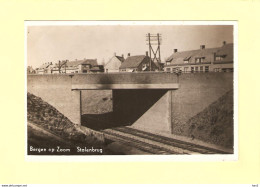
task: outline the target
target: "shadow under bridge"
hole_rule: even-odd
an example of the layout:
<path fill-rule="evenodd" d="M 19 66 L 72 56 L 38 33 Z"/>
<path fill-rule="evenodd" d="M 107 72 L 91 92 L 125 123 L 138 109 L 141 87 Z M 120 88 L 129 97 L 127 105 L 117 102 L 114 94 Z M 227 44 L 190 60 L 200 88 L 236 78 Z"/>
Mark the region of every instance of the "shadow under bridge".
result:
<path fill-rule="evenodd" d="M 77 90 L 81 92 L 81 125 L 97 130 L 99 130 L 121 126 L 128 126 L 132 125 L 152 128 L 165 121 L 170 128 L 171 118 L 170 120 L 171 112 L 171 95 L 168 91 L 178 89 L 179 87 L 177 75 L 169 73 L 162 73 L 151 72 L 147 73 L 115 73 L 111 74 L 107 73 L 101 74 L 80 74 L 73 77 L 72 82 L 72 90 Z M 87 104 L 85 100 L 82 100 L 82 94 L 87 94 L 83 97 L 89 97 L 86 101 L 96 102 L 96 105 L 99 105 L 98 100 L 102 100 L 102 91 L 100 99 L 95 96 L 102 90 L 112 90 L 111 94 L 112 110 L 107 112 L 99 113 L 82 113 L 83 107 L 94 107 Z M 92 93 L 84 92 L 87 90 L 91 90 Z M 110 98 L 103 98 L 105 101 Z"/>

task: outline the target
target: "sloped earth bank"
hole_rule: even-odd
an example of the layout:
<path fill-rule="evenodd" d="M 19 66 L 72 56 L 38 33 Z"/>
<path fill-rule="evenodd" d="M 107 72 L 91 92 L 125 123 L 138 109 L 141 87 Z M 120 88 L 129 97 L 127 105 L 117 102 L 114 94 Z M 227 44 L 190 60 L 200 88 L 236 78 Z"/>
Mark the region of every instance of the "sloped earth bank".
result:
<path fill-rule="evenodd" d="M 27 131 L 28 133 L 28 155 L 91 155 L 114 154 L 123 154 L 106 148 L 105 142 L 101 140 L 90 130 L 86 133 L 80 129 L 77 125 L 73 124 L 69 119 L 62 114 L 56 109 L 40 98 L 33 95 L 34 94 L 27 93 L 27 116 L 28 122 L 34 125 L 28 125 Z M 60 139 L 56 137 L 60 137 Z M 63 139 L 63 141 L 59 140 Z"/>
<path fill-rule="evenodd" d="M 190 137 L 188 138 L 198 139 L 206 142 L 233 149 L 233 140 L 234 136 L 233 129 L 234 124 L 233 123 L 233 90 L 230 90 L 216 101 L 210 105 L 205 109 L 201 112 L 189 119 L 186 124 L 178 125 L 174 126 L 174 134 L 185 136 Z"/>

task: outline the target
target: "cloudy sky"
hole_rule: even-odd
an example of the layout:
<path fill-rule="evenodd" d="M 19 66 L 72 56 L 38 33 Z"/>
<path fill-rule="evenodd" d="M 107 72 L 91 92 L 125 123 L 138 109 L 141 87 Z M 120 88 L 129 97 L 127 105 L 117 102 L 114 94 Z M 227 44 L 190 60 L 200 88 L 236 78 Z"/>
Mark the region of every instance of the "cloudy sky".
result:
<path fill-rule="evenodd" d="M 132 55 L 141 55 L 148 51 L 148 45 L 146 45 L 146 34 L 149 33 L 154 34 L 159 33 L 162 35 L 161 54 L 161 58 L 163 62 L 169 56 L 170 56 L 175 48 L 179 51 L 198 49 L 200 45 L 206 45 L 206 48 L 218 47 L 221 46 L 223 41 L 229 43 L 233 42 L 233 25 L 148 25 L 101 25 L 57 26 L 51 25 L 53 26 L 28 26 L 27 31 L 27 63 L 35 68 L 46 62 L 50 62 L 57 63 L 58 61 L 67 59 L 71 61 L 77 59 L 97 59 L 99 64 L 103 61 L 107 62 L 115 53 L 120 56 L 123 54 L 126 58 L 128 52 Z"/>

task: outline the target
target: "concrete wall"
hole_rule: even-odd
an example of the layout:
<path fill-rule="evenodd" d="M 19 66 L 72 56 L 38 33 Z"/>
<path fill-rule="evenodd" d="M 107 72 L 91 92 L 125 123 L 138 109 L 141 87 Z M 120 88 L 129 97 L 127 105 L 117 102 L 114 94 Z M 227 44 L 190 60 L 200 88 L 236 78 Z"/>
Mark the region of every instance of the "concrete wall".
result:
<path fill-rule="evenodd" d="M 168 90 L 151 90 L 147 89 L 145 90 L 113 90 L 113 110 L 114 114 L 117 119 L 116 121 L 120 121 L 120 123 L 128 125 L 134 124 L 136 128 L 137 127 L 148 128 L 155 129 L 158 122 L 164 123 L 163 128 L 161 128 L 161 123 L 159 129 L 166 129 L 170 127 L 169 118 L 170 112 L 169 108 L 170 104 L 169 94 L 167 95 Z"/>
<path fill-rule="evenodd" d="M 150 73 L 143 72 L 139 72 L 137 73 L 107 73 L 87 74 L 72 74 L 73 78 L 72 79 L 72 84 L 78 84 L 76 85 L 83 84 L 142 84 L 171 83 L 177 83 L 177 76 L 174 74 L 169 73 L 149 72 Z"/>

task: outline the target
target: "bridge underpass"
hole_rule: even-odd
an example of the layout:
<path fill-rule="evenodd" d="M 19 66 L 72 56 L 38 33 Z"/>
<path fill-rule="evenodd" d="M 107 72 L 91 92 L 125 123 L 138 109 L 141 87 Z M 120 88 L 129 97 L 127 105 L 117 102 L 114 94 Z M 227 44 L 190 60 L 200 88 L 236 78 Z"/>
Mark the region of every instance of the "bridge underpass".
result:
<path fill-rule="evenodd" d="M 119 73 L 85 74 L 41 75 L 27 75 L 27 91 L 37 96 L 54 107 L 71 121 L 76 124 L 87 125 L 94 129 L 99 129 L 112 128 L 115 126 L 125 126 L 131 125 L 131 127 L 167 137 L 176 137 L 180 128 L 203 111 L 210 105 L 221 98 L 225 94 L 233 89 L 233 73 L 205 73 L 183 74 L 179 76 L 171 73 L 164 73 L 151 72 L 147 73 Z M 103 90 L 111 90 L 113 99 L 113 111 L 95 116 L 82 116 L 82 93 L 86 90 L 98 91 Z M 203 119 L 207 120 L 211 120 L 211 115 L 206 115 Z M 125 130 L 130 131 L 126 126 L 118 130 Z M 98 123 L 97 121 L 105 121 L 110 123 Z M 192 142 L 200 143 L 196 138 Z M 233 134 L 229 135 L 232 139 Z M 233 101 L 232 98 L 227 101 Z M 196 125 L 204 125 L 199 123 Z M 92 122 L 89 118 L 92 117 Z M 182 136 L 181 138 L 188 139 Z"/>
<path fill-rule="evenodd" d="M 152 75 L 148 73 L 139 74 L 139 77 L 138 83 L 135 78 L 131 79 L 127 79 L 129 74 L 125 74 L 126 76 L 119 82 L 109 76 L 109 80 L 102 77 L 103 84 L 88 83 L 86 84 L 72 84 L 72 91 L 80 91 L 81 109 L 81 125 L 97 130 L 101 130 L 109 128 L 124 126 L 129 126 L 145 130 L 148 129 L 157 132 L 171 133 L 172 129 L 171 124 L 171 91 L 178 89 L 179 85 L 177 82 L 176 75 L 172 74 L 171 75 L 161 74 L 164 79 L 164 83 L 151 83 L 149 77 Z M 101 90 L 112 90 L 112 111 L 100 114 L 82 114 L 82 107 L 86 107 L 87 104 L 82 102 L 82 94 L 87 94 L 85 90 L 90 90 L 99 92 Z M 168 79 L 164 77 L 169 77 Z"/>

